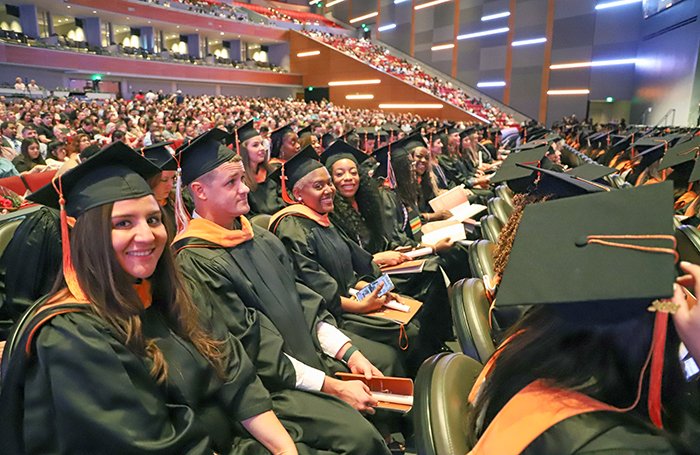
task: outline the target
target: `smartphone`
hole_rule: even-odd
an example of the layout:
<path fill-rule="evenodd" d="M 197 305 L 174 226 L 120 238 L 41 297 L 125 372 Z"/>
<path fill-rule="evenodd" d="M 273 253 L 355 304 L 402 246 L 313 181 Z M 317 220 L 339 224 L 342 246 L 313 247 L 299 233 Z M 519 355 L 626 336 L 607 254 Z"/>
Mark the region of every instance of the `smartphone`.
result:
<path fill-rule="evenodd" d="M 393 283 L 387 274 L 384 274 L 371 283 L 361 289 L 357 292 L 356 297 L 358 300 L 362 300 L 369 295 L 382 283 L 384 284 L 383 288 L 379 291 L 378 296 L 382 296 L 394 289 L 394 285 Z"/>

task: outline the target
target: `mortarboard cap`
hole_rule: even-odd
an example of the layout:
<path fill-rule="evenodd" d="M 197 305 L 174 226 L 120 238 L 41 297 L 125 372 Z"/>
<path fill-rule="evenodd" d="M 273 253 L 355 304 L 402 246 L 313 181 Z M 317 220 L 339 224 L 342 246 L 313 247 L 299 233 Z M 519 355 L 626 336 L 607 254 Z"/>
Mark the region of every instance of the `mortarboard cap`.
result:
<path fill-rule="evenodd" d="M 375 172 L 375 177 L 387 177 L 386 174 L 388 170 L 387 166 L 388 152 L 391 151 L 392 156 L 392 160 L 400 156 L 407 155 L 413 151 L 417 147 L 427 147 L 425 140 L 420 133 L 415 133 L 404 137 L 378 149 L 373 152 L 372 156 L 378 161 L 379 165 Z"/>
<path fill-rule="evenodd" d="M 667 150 L 661 162 L 659 169 L 664 169 L 675 166 L 682 163 L 696 160 L 700 151 L 700 135 L 684 142 L 680 142 Z"/>
<path fill-rule="evenodd" d="M 106 147 L 85 161 L 60 176 L 60 182 L 55 182 L 62 190 L 65 200 L 66 214 L 76 218 L 88 210 L 103 205 L 121 200 L 137 198 L 152 194 L 152 190 L 145 180 L 159 173 L 160 169 L 148 160 L 122 142 L 116 142 Z M 53 181 L 27 196 L 28 200 L 53 208 L 59 209 L 59 196 Z"/>
<path fill-rule="evenodd" d="M 662 158 L 665 152 L 665 145 L 661 143 L 646 149 L 631 160 L 640 163 L 636 166 L 635 166 L 638 171 L 643 171 L 654 163 Z"/>
<path fill-rule="evenodd" d="M 525 209 L 500 286 L 496 305 L 503 307 L 526 305 L 551 305 L 561 317 L 572 323 L 583 325 L 617 323 L 643 314 L 652 300 L 672 296 L 675 277 L 673 241 L 673 196 L 670 182 L 622 191 L 614 191 L 529 205 Z"/>
<path fill-rule="evenodd" d="M 312 129 L 312 125 L 310 124 L 300 129 L 297 132 L 298 137 L 300 138 L 304 135 L 308 134 L 312 134 L 311 127 Z"/>
<path fill-rule="evenodd" d="M 531 170 L 517 166 L 518 163 L 523 164 L 535 165 L 540 163 L 547 150 L 546 145 L 541 145 L 540 147 L 524 150 L 509 154 L 491 179 L 492 183 L 506 182 L 509 188 L 515 192 L 522 193 L 527 191 L 534 182 L 535 176 Z"/>
<path fill-rule="evenodd" d="M 617 172 L 617 169 L 593 163 L 587 163 L 573 168 L 566 172 L 569 174 L 590 181 L 595 181 L 614 173 Z"/>
<path fill-rule="evenodd" d="M 327 148 L 336 140 L 335 136 L 331 133 L 326 133 L 322 135 L 321 140 L 321 145 L 323 149 Z"/>
<path fill-rule="evenodd" d="M 201 176 L 217 168 L 222 164 L 231 160 L 236 154 L 226 146 L 223 141 L 230 143 L 232 136 L 226 132 L 217 128 L 213 128 L 195 138 L 188 144 L 180 149 L 177 154 L 182 172 L 182 182 L 186 185 L 188 185 Z"/>
<path fill-rule="evenodd" d="M 145 147 L 141 150 L 141 154 L 155 165 L 162 171 L 177 171 L 177 164 L 171 152 L 171 141 L 167 141 L 151 145 L 152 146 Z"/>
<path fill-rule="evenodd" d="M 381 129 L 387 132 L 392 133 L 397 133 L 401 131 L 401 129 L 397 124 L 389 122 L 387 122 L 382 125 Z"/>
<path fill-rule="evenodd" d="M 321 161 L 326 167 L 330 169 L 334 163 L 341 159 L 350 159 L 358 165 L 366 160 L 369 156 L 352 146 L 341 140 L 338 140 L 328 147 L 320 156 Z"/>
<path fill-rule="evenodd" d="M 468 127 L 464 130 L 460 132 L 460 138 L 463 139 L 468 136 L 478 131 L 477 128 L 478 127 L 471 126 L 469 127 Z"/>
<path fill-rule="evenodd" d="M 293 157 L 284 163 L 281 171 L 286 178 L 286 188 L 292 189 L 299 180 L 316 169 L 324 167 L 321 163 L 317 154 L 313 147 L 309 145 L 303 149 Z"/>
<path fill-rule="evenodd" d="M 576 177 L 566 173 L 549 170 L 526 164 L 517 163 L 516 166 L 537 172 L 537 180 L 532 191 L 533 193 L 552 197 L 557 199 L 594 193 L 611 190 L 611 188 Z"/>
<path fill-rule="evenodd" d="M 236 137 L 239 143 L 242 143 L 252 138 L 260 135 L 257 129 L 255 129 L 253 120 L 251 120 L 238 128 L 235 132 Z"/>

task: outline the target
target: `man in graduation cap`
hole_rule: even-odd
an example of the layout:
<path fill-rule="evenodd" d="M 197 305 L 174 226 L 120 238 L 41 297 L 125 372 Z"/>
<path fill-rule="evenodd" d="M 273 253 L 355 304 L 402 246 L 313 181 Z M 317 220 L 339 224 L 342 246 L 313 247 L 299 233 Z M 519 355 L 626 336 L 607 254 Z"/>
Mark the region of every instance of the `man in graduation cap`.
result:
<path fill-rule="evenodd" d="M 211 130 L 198 138 L 180 152 L 183 184 L 187 185 L 194 199 L 195 213 L 187 228 L 176 237 L 173 243 L 179 265 L 191 285 L 193 298 L 205 320 L 218 319 L 224 320 L 231 333 L 243 343 L 265 385 L 272 393 L 274 408 L 284 425 L 291 430 L 294 439 L 316 450 L 329 450 L 335 453 L 350 454 L 387 453 L 386 445 L 380 434 L 357 411 L 372 413 L 376 401 L 362 383 L 356 381 L 342 382 L 329 375 L 335 372 L 348 370 L 371 377 L 382 373 L 363 356 L 355 343 L 337 328 L 333 319 L 324 308 L 323 299 L 309 288 L 296 282 L 294 267 L 282 243 L 267 231 L 251 224 L 244 216 L 248 211 L 248 189 L 243 182 L 244 169 L 239 157 L 219 142 Z"/>

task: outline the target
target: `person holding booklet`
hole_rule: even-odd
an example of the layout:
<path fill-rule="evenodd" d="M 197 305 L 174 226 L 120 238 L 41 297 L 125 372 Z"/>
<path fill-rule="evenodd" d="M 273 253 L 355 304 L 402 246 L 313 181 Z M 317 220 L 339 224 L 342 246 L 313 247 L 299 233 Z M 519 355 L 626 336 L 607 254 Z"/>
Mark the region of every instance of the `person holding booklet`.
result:
<path fill-rule="evenodd" d="M 328 171 L 319 161 L 314 151 L 308 147 L 283 166 L 283 194 L 291 205 L 274 215 L 270 222 L 270 230 L 280 237 L 292 256 L 300 279 L 323 296 L 330 312 L 335 316 L 341 327 L 393 347 L 403 353 L 410 374 L 414 374 L 424 359 L 438 351 L 451 334 L 451 317 L 444 280 L 439 270 L 404 276 L 392 275 L 398 291 L 425 303 L 417 317 L 421 323 L 420 331 L 413 322 L 403 325 L 383 318 L 367 315 L 381 309 L 387 298 L 374 298 L 357 301 L 350 296 L 350 289 L 361 289 L 379 276 L 380 270 L 372 255 L 334 226 L 328 216 L 334 209 L 335 187 Z M 293 199 L 285 192 L 292 189 Z"/>

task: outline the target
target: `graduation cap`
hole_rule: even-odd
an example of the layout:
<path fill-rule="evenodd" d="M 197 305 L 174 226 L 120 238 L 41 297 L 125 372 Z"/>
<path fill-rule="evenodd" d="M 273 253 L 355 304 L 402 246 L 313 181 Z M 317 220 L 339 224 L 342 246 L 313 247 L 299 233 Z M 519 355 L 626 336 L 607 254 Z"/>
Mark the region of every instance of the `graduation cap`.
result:
<path fill-rule="evenodd" d="M 287 133 L 293 133 L 294 131 L 290 125 L 286 125 L 282 127 L 275 130 L 270 133 L 271 143 L 271 157 L 278 157 L 280 148 L 284 137 Z"/>
<path fill-rule="evenodd" d="M 336 140 L 335 136 L 331 133 L 325 133 L 321 138 L 321 145 L 323 149 L 327 148 Z"/>
<path fill-rule="evenodd" d="M 553 305 L 557 313 L 571 323 L 584 325 L 618 323 L 644 313 L 652 300 L 670 297 L 673 293 L 675 271 L 672 185 L 668 182 L 622 191 L 614 191 L 529 205 L 525 209 L 500 286 L 496 305 L 503 307 L 526 305 Z"/>
<path fill-rule="evenodd" d="M 596 181 L 616 172 L 617 172 L 617 169 L 594 163 L 587 163 L 573 168 L 566 172 L 569 173 L 567 174 L 591 181 Z"/>
<path fill-rule="evenodd" d="M 76 218 L 89 209 L 124 199 L 138 198 L 153 193 L 146 180 L 161 171 L 158 167 L 125 144 L 120 141 L 111 144 L 80 164 L 57 178 L 56 187 L 52 181 L 28 196 L 28 200 L 56 209 L 60 208 L 58 188 L 62 190 L 67 214 Z"/>
<path fill-rule="evenodd" d="M 230 142 L 232 139 L 231 135 L 217 128 L 213 128 L 208 131 L 194 138 L 191 142 L 180 149 L 177 154 L 182 172 L 182 182 L 186 185 L 188 185 L 201 176 L 217 168 L 222 164 L 231 160 L 236 154 L 226 146 L 223 141 Z"/>
<path fill-rule="evenodd" d="M 646 366 L 641 372 L 638 384 L 648 384 L 648 410 L 651 421 L 658 427 L 662 426 L 661 382 L 668 320 L 669 303 L 658 300 L 672 297 L 676 274 L 675 263 L 678 257 L 673 224 L 673 186 L 670 181 L 623 191 L 613 191 L 528 205 L 524 211 L 500 285 L 495 305 L 503 308 L 526 305 L 546 305 L 551 308 L 555 323 L 576 328 L 612 325 L 643 317 L 649 311 L 655 311 L 649 380 L 645 382 Z"/>
<path fill-rule="evenodd" d="M 477 127 L 471 126 L 469 127 L 468 127 L 464 130 L 460 132 L 460 138 L 463 139 L 468 136 L 478 131 Z"/>
<path fill-rule="evenodd" d="M 338 140 L 328 147 L 320 156 L 322 162 L 329 170 L 333 165 L 334 163 L 342 159 L 349 159 L 353 161 L 358 165 L 366 160 L 369 156 L 352 146 L 341 140 Z"/>
<path fill-rule="evenodd" d="M 141 149 L 141 154 L 155 165 L 162 171 L 176 171 L 178 166 L 171 152 L 171 141 L 164 142 L 161 142 Z"/>
<path fill-rule="evenodd" d="M 319 160 L 318 155 L 312 146 L 308 145 L 293 157 L 286 161 L 281 167 L 281 194 L 284 201 L 289 204 L 295 203 L 291 198 L 287 190 L 293 188 L 297 182 L 305 176 L 317 169 L 324 167 Z"/>
<path fill-rule="evenodd" d="M 545 196 L 550 196 L 558 199 L 612 190 L 609 187 L 565 173 L 545 169 L 532 165 L 519 163 L 515 166 L 533 171 L 537 173 L 538 179 L 531 192 Z"/>
<path fill-rule="evenodd" d="M 254 120 L 250 120 L 250 121 L 246 123 L 237 129 L 235 130 L 234 134 L 238 142 L 242 144 L 244 142 L 252 138 L 261 135 L 258 131 L 254 126 Z"/>
<path fill-rule="evenodd" d="M 666 150 L 665 144 L 662 143 L 647 149 L 634 157 L 631 161 L 639 162 L 640 163 L 636 166 L 637 170 L 641 172 L 663 157 Z"/>
<path fill-rule="evenodd" d="M 312 134 L 312 125 L 310 124 L 300 129 L 297 132 L 298 137 L 300 138 L 305 135 L 310 134 Z"/>
<path fill-rule="evenodd" d="M 91 144 L 81 151 L 79 154 L 81 161 L 83 161 L 87 160 L 91 158 L 101 150 L 100 146 L 96 144 Z"/>
<path fill-rule="evenodd" d="M 451 134 L 460 133 L 462 132 L 462 129 L 456 127 L 456 125 L 449 125 L 445 130 L 446 134 L 451 135 Z"/>
<path fill-rule="evenodd" d="M 353 128 L 351 129 L 342 135 L 341 134 L 340 139 L 344 140 L 344 142 L 347 138 L 348 137 L 354 134 L 355 135 L 357 135 L 358 134 L 355 129 L 356 128 Z"/>
<path fill-rule="evenodd" d="M 72 264 L 67 216 L 78 217 L 88 210 L 118 201 L 139 198 L 154 194 L 146 180 L 160 172 L 159 168 L 122 142 L 115 142 L 97 153 L 90 159 L 83 162 L 26 197 L 31 201 L 60 210 L 60 215 L 63 267 L 63 273 L 69 290 L 77 299 L 87 299 L 81 288 Z"/>
<path fill-rule="evenodd" d="M 660 164 L 659 169 L 664 169 L 676 166 L 685 162 L 695 161 L 700 153 L 700 135 L 684 142 L 680 142 L 667 150 Z"/>
<path fill-rule="evenodd" d="M 530 187 L 534 183 L 535 177 L 530 169 L 517 166 L 518 163 L 532 165 L 539 164 L 547 150 L 546 145 L 540 145 L 539 147 L 526 150 L 522 150 L 508 155 L 491 179 L 492 183 L 506 182 L 509 188 L 515 192 L 521 193 L 527 192 Z"/>
<path fill-rule="evenodd" d="M 396 158 L 407 156 L 417 147 L 427 147 L 424 139 L 420 133 L 414 133 L 389 144 L 376 150 L 372 155 L 376 159 L 379 164 L 374 173 L 374 177 L 381 178 L 385 178 L 394 179 L 390 164 L 389 159 L 389 153 L 391 153 L 391 159 L 392 163 Z"/>
<path fill-rule="evenodd" d="M 397 124 L 389 122 L 385 122 L 381 127 L 381 129 L 387 132 L 392 133 L 398 133 L 402 130 L 401 129 Z"/>

